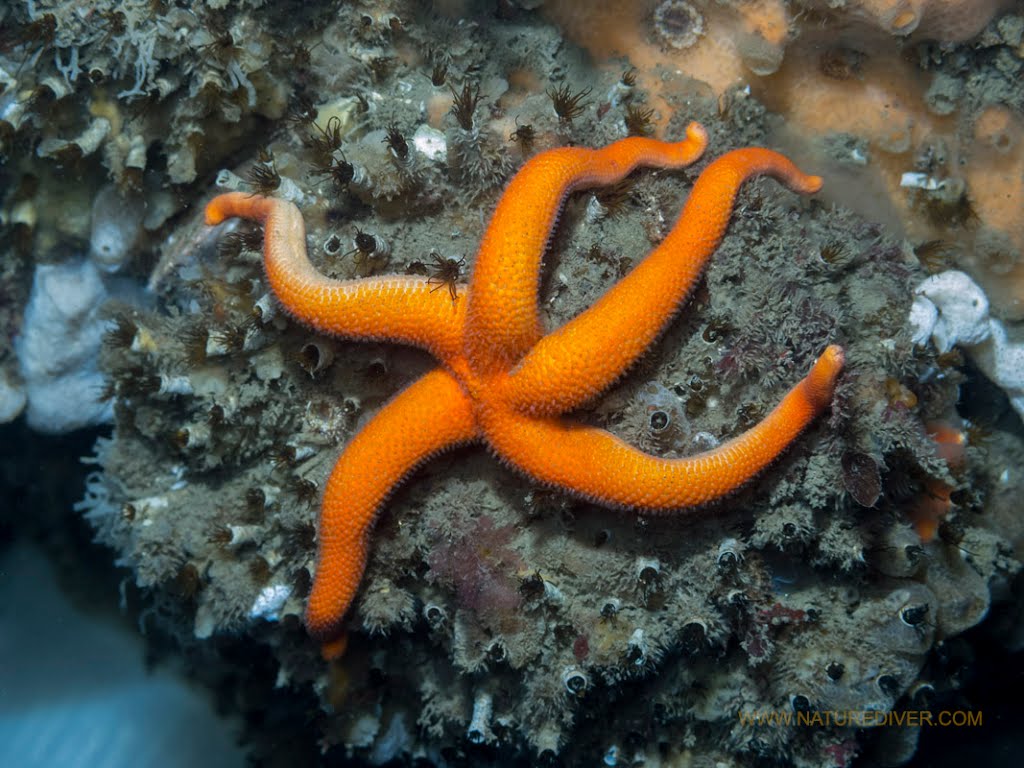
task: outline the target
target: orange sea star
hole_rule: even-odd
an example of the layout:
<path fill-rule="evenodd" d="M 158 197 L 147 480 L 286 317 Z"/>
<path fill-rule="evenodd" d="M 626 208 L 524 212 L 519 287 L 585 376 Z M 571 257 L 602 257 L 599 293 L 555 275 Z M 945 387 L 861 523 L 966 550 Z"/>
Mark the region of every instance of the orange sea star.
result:
<path fill-rule="evenodd" d="M 428 349 L 442 363 L 395 397 L 345 447 L 326 484 L 319 521 L 317 568 L 304 619 L 311 634 L 322 643 L 327 658 L 343 652 L 343 619 L 357 591 L 366 564 L 371 526 L 384 500 L 419 463 L 457 444 L 483 441 L 501 457 L 536 480 L 606 505 L 664 511 L 695 506 L 731 493 L 768 465 L 830 402 L 844 359 L 840 347 L 828 346 L 809 373 L 758 426 L 710 451 L 682 459 L 663 459 L 638 451 L 605 431 L 562 419 L 559 415 L 586 402 L 620 377 L 657 337 L 687 295 L 724 234 L 739 186 L 753 175 L 767 174 L 804 194 L 819 190 L 821 178 L 804 175 L 787 158 L 766 149 L 736 149 L 710 164 L 697 181 L 676 226 L 658 247 L 586 312 L 545 336 L 536 296 L 541 259 L 562 201 L 572 189 L 615 183 L 640 166 L 679 168 L 695 162 L 706 147 L 705 129 L 692 123 L 683 142 L 667 143 L 645 138 L 627 138 L 602 149 L 559 148 L 536 155 L 515 175 L 499 203 L 481 243 L 470 284 L 453 299 L 425 277 L 395 275 L 337 282 L 317 273 L 307 259 L 302 215 L 292 203 L 238 193 L 223 194 L 210 202 L 205 215 L 209 225 L 237 216 L 264 222 L 266 276 L 279 301 L 297 318 L 317 329 L 346 338 L 402 342 Z"/>

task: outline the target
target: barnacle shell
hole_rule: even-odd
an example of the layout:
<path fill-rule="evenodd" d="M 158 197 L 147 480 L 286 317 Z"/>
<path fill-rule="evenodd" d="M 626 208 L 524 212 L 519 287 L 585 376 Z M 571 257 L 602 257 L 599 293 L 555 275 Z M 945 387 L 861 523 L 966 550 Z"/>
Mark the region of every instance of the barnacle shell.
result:
<path fill-rule="evenodd" d="M 665 0 L 654 10 L 654 27 L 659 39 L 673 48 L 682 50 L 693 46 L 704 32 L 704 18 L 694 5 L 684 0 Z"/>

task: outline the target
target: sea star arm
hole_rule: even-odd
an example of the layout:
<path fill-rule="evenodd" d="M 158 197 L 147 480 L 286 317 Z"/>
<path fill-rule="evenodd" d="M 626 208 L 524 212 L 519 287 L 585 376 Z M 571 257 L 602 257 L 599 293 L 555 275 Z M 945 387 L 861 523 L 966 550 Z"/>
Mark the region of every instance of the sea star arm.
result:
<path fill-rule="evenodd" d="M 264 263 L 270 286 L 283 306 L 294 316 L 318 330 L 351 339 L 394 341 L 424 348 L 443 359 L 449 359 L 461 352 L 465 300 L 452 301 L 447 291 L 439 291 L 423 277 L 394 275 L 350 280 L 333 280 L 316 271 L 307 257 L 304 221 L 298 207 L 287 201 L 234 192 L 215 197 L 206 207 L 206 222 L 212 226 L 234 216 L 254 220 L 264 224 Z"/>
<path fill-rule="evenodd" d="M 378 413 L 347 445 L 332 472 L 325 487 L 318 529 L 318 553 L 316 570 L 306 609 L 305 622 L 311 635 L 322 643 L 325 656 L 336 656 L 344 649 L 342 620 L 355 596 L 366 565 L 369 535 L 380 506 L 399 483 L 419 465 L 444 450 L 477 438 L 478 432 L 470 401 L 456 380 L 445 369 L 435 369 L 408 387 Z"/>
<path fill-rule="evenodd" d="M 646 138 L 626 138 L 601 149 L 561 148 L 541 153 L 529 161 L 510 182 L 497 207 L 481 243 L 470 284 L 466 343 L 468 356 L 479 372 L 506 370 L 534 344 L 543 333 L 537 307 L 538 273 L 544 251 L 564 198 L 574 189 L 613 183 L 623 178 L 638 167 L 680 168 L 696 162 L 707 144 L 706 132 L 699 124 L 691 123 L 684 141 L 668 143 Z"/>
<path fill-rule="evenodd" d="M 821 189 L 821 177 L 805 175 L 786 157 L 770 150 L 754 148 L 731 151 L 710 164 L 697 181 L 683 211 L 669 235 L 631 273 L 607 291 L 592 307 L 539 341 L 504 381 L 502 399 L 514 408 L 536 415 L 553 415 L 566 412 L 595 397 L 619 377 L 639 358 L 672 318 L 697 281 L 708 260 L 724 236 L 740 186 L 755 175 L 770 175 L 798 193 L 809 194 Z"/>
<path fill-rule="evenodd" d="M 498 408 L 487 414 L 483 426 L 486 438 L 500 455 L 534 478 L 605 505 L 618 505 L 658 512 L 697 506 L 730 494 L 768 466 L 830 402 L 845 357 L 839 346 L 828 346 L 806 377 L 796 385 L 769 415 L 750 430 L 712 450 L 689 457 L 677 459 L 658 458 L 633 448 L 604 430 L 549 417 L 533 417 Z"/>

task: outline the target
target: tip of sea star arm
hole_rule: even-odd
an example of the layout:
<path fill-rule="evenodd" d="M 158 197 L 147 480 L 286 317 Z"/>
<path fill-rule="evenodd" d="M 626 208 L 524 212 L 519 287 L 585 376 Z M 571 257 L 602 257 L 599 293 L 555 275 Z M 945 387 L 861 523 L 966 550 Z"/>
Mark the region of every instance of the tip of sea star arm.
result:
<path fill-rule="evenodd" d="M 348 634 L 343 632 L 333 639 L 322 642 L 321 647 L 321 656 L 326 661 L 333 661 L 343 656 L 347 648 Z"/>
<path fill-rule="evenodd" d="M 823 352 L 816 361 L 805 380 L 808 397 L 817 408 L 823 408 L 831 401 L 835 388 L 837 380 L 843 369 L 845 361 L 845 353 L 842 347 L 838 345 L 830 345 Z"/>
<path fill-rule="evenodd" d="M 702 154 L 708 143 L 708 135 L 706 130 L 701 123 L 694 121 L 686 127 L 686 140 L 694 144 L 697 154 Z"/>
<path fill-rule="evenodd" d="M 822 188 L 823 181 L 820 176 L 806 174 L 787 157 L 773 150 L 757 147 L 750 147 L 733 150 L 716 159 L 701 176 L 697 184 L 706 179 L 709 186 L 719 182 L 726 188 L 737 187 L 747 180 L 759 175 L 767 175 L 776 179 L 793 191 L 802 194 L 814 194 Z"/>
<path fill-rule="evenodd" d="M 790 161 L 782 156 L 778 156 L 780 161 L 775 169 L 779 175 L 778 178 L 782 181 L 794 192 L 805 195 L 810 195 L 819 192 L 823 185 L 823 178 L 819 176 L 806 174 Z"/>
<path fill-rule="evenodd" d="M 780 155 L 779 158 L 782 162 L 776 167 L 781 179 L 792 191 L 806 195 L 814 194 L 820 191 L 824 183 L 822 176 L 806 174 L 786 157 Z"/>
<path fill-rule="evenodd" d="M 348 640 L 348 634 L 341 621 L 341 617 L 322 617 L 316 606 L 307 605 L 307 610 L 304 619 L 308 633 L 314 641 L 320 644 L 321 656 L 328 661 L 339 658 L 346 652 Z"/>
<path fill-rule="evenodd" d="M 219 224 L 228 219 L 236 217 L 250 219 L 263 220 L 269 213 L 274 201 L 270 199 L 239 192 L 233 192 L 219 195 L 211 200 L 205 207 L 205 223 L 210 226 Z"/>

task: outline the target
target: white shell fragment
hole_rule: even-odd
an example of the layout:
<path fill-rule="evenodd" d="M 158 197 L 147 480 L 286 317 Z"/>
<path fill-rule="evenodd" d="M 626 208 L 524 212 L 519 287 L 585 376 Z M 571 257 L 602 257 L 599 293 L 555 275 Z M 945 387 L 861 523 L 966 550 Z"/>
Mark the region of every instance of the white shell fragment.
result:
<path fill-rule="evenodd" d="M 900 187 L 907 188 L 919 189 L 927 191 L 936 191 L 945 187 L 947 182 L 943 178 L 942 180 L 932 177 L 927 174 L 918 172 L 906 172 L 901 175 Z"/>

